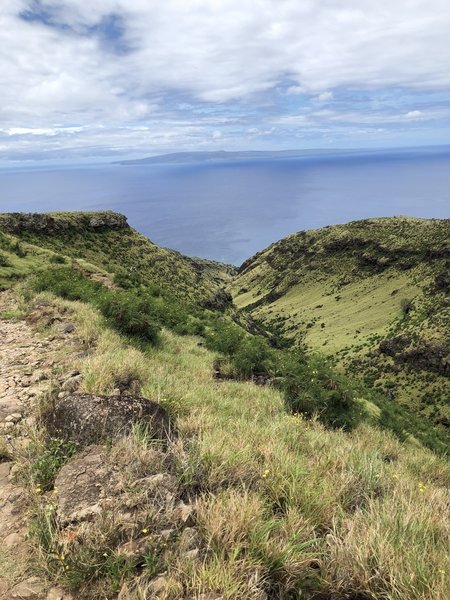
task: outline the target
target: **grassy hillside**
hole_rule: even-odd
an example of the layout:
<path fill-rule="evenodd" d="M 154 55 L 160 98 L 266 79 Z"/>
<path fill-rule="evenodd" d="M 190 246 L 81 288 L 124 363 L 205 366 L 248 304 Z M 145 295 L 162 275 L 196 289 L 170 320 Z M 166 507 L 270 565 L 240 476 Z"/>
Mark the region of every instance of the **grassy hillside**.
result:
<path fill-rule="evenodd" d="M 389 434 L 364 423 L 352 432 L 325 429 L 320 423 L 287 413 L 282 395 L 273 387 L 233 381 L 218 381 L 212 377 L 215 355 L 199 344 L 199 338 L 181 337 L 164 330 L 160 345 L 138 349 L 127 339 L 110 330 L 98 312 L 85 304 L 62 301 L 46 293 L 25 300 L 21 310 L 42 327 L 51 315 L 69 314 L 87 351 L 66 362 L 65 368 L 81 373 L 80 393 L 111 394 L 120 379 L 138 381 L 143 397 L 156 400 L 168 409 L 179 434 L 176 443 L 166 448 L 154 444 L 138 431 L 105 449 L 105 465 L 112 464 L 122 479 L 122 496 L 110 499 L 103 516 L 67 528 L 52 517 L 59 496 L 52 486 L 62 463 L 55 451 L 55 440 L 47 440 L 42 429 L 30 434 L 33 443 L 16 454 L 17 474 L 28 494 L 35 551 L 27 567 L 87 600 L 123 597 L 133 600 L 156 597 L 167 600 L 217 598 L 228 600 L 300 599 L 313 600 L 377 599 L 402 600 L 445 600 L 448 596 L 448 472 L 445 462 L 413 444 L 402 444 Z M 162 474 L 171 482 L 171 492 L 193 509 L 187 524 L 178 524 L 161 500 L 161 491 L 142 496 L 143 486 Z M 130 556 L 123 550 L 130 538 L 137 548 Z M 15 564 L 6 548 L 3 565 Z M 138 511 L 131 524 L 127 506 Z"/>
<path fill-rule="evenodd" d="M 159 247 L 127 225 L 125 217 L 111 212 L 95 212 L 97 213 L 0 214 L 0 285 L 6 286 L 6 280 L 23 276 L 43 266 L 50 261 L 67 258 L 85 261 L 104 271 L 132 281 L 136 285 L 149 282 L 186 301 L 196 302 L 207 299 L 230 280 L 234 268 L 216 262 L 186 257 L 175 251 Z"/>
<path fill-rule="evenodd" d="M 239 318 L 221 289 L 231 276 L 228 267 L 190 259 L 151 244 L 128 227 L 122 216 L 109 213 L 59 215 L 0 215 L 0 284 L 9 291 L 0 292 L 0 324 L 16 345 L 3 356 L 17 356 L 16 373 L 0 383 L 0 396 L 20 393 L 32 398 L 17 423 L 1 423 L 0 455 L 24 497 L 24 512 L 31 548 L 25 557 L 5 546 L 0 551 L 2 589 L 9 590 L 27 575 L 39 575 L 42 590 L 57 585 L 81 600 L 158 598 L 169 600 L 446 600 L 449 596 L 449 482 L 445 432 L 430 429 L 428 419 L 418 418 L 382 393 L 376 398 L 367 359 L 385 385 L 397 364 L 396 382 L 405 372 L 404 391 L 415 381 L 407 369 L 410 349 L 425 334 L 429 349 L 446 343 L 447 301 L 448 222 L 376 220 L 292 236 L 247 262 L 231 285 L 239 303 L 248 306 L 272 331 L 282 326 L 286 334 L 322 349 L 333 348 L 352 378 L 320 354 L 288 346 L 280 335 L 262 335 L 247 317 Z M 101 447 L 84 449 L 72 425 L 81 395 L 104 395 L 109 402 L 129 403 L 134 396 L 155 401 L 168 412 L 174 433 L 169 439 L 155 440 L 150 429 L 137 425 L 125 436 L 103 438 Z M 446 385 L 439 352 L 416 353 L 421 369 L 413 372 L 429 386 Z M 321 321 L 301 326 L 314 310 L 336 316 L 335 335 L 341 335 L 344 344 L 323 344 Z M 74 404 L 63 429 L 49 427 L 59 402 L 70 398 Z M 358 306 L 373 316 L 358 321 L 362 338 L 348 338 L 346 329 Z M 68 492 L 87 502 L 73 520 L 63 518 Z M 28 339 L 35 335 L 32 372 L 22 357 Z M 289 294 L 309 300 L 308 311 L 301 302 L 290 318 Z M 370 356 L 356 339 L 387 346 Z M 331 307 L 347 307 L 338 319 Z M 45 368 L 39 353 L 44 347 L 48 354 Z M 356 373 L 364 373 L 367 384 L 357 382 Z M 347 293 L 347 288 L 364 295 L 364 300 Z M 380 310 L 386 294 L 393 303 Z M 47 392 L 38 393 L 44 377 Z"/>
<path fill-rule="evenodd" d="M 401 402 L 442 429 L 450 427 L 450 275 L 450 220 L 428 220 L 400 217 L 366 220 L 291 235 L 245 262 L 230 287 L 236 304 L 267 325 L 280 327 L 287 336 L 334 357 L 353 376 L 360 376 L 368 386 L 378 389 L 393 402 Z"/>

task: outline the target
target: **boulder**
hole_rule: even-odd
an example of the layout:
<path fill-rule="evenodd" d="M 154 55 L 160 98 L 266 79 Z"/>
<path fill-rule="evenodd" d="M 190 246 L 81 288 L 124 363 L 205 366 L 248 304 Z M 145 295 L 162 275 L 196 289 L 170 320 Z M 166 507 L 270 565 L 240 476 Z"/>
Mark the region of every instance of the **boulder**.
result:
<path fill-rule="evenodd" d="M 127 396 L 111 397 L 88 394 L 69 394 L 57 400 L 53 409 L 43 418 L 50 434 L 61 438 L 78 442 L 80 446 L 86 446 L 116 439 L 129 433 L 134 425 L 138 423 L 147 428 L 154 438 L 165 439 L 170 435 L 170 423 L 168 415 L 164 408 L 157 403 L 144 398 Z"/>

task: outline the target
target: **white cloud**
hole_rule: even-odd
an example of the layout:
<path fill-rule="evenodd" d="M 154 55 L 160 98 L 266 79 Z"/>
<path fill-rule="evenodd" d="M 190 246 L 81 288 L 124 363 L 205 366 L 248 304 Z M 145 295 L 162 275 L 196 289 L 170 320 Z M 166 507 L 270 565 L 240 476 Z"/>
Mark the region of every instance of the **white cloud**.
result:
<path fill-rule="evenodd" d="M 409 119 L 414 120 L 419 119 L 426 118 L 426 114 L 425 116 L 422 111 L 418 110 L 414 110 L 408 112 L 404 115 L 406 119 Z"/>
<path fill-rule="evenodd" d="M 6 129 L 28 131 L 33 138 L 69 134 L 68 127 L 83 127 L 77 134 L 88 142 L 88 131 L 100 135 L 99 126 L 125 134 L 125 127 L 135 122 L 158 123 L 162 117 L 179 134 L 179 126 L 170 113 L 178 106 L 188 114 L 197 101 L 218 104 L 237 101 L 249 104 L 266 91 L 292 81 L 286 95 L 308 94 L 319 102 L 334 101 L 333 90 L 344 87 L 372 90 L 389 86 L 422 91 L 450 89 L 450 45 L 448 41 L 450 22 L 450 3 L 446 0 L 328 0 L 260 0 L 256 3 L 244 3 L 240 0 L 163 0 L 41 0 L 40 4 L 51 15 L 52 27 L 35 20 L 25 20 L 18 15 L 34 6 L 32 0 L 5 0 L 0 9 L 0 70 L 2 77 L 0 96 L 0 126 Z M 115 42 L 100 35 L 101 27 L 113 16 L 117 17 L 117 32 L 122 27 L 123 37 Z M 423 119 L 420 110 L 403 111 L 402 121 Z M 305 123 L 306 116 L 288 116 L 297 124 Z M 166 102 L 178 96 L 173 109 Z M 191 123 L 195 125 L 199 120 L 191 115 Z"/>
<path fill-rule="evenodd" d="M 294 86 L 289 86 L 286 91 L 286 94 L 289 95 L 297 95 L 304 94 L 306 90 L 302 86 L 296 85 Z"/>
<path fill-rule="evenodd" d="M 319 94 L 316 99 L 320 102 L 325 102 L 329 101 L 333 99 L 333 92 L 329 91 L 326 91 Z"/>

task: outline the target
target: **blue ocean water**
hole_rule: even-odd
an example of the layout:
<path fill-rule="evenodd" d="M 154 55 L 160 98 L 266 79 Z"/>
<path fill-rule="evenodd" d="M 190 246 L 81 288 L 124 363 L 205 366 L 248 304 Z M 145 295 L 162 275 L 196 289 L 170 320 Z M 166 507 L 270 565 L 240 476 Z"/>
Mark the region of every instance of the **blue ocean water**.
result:
<path fill-rule="evenodd" d="M 183 253 L 237 264 L 273 242 L 292 232 L 369 217 L 401 215 L 442 218 L 450 218 L 450 149 L 433 152 L 413 152 L 320 157 L 293 159 L 173 165 L 97 165 L 85 167 L 0 170 L 0 212 L 22 211 L 103 210 L 109 209 L 126 214 L 130 224 L 157 244 L 174 248 Z"/>

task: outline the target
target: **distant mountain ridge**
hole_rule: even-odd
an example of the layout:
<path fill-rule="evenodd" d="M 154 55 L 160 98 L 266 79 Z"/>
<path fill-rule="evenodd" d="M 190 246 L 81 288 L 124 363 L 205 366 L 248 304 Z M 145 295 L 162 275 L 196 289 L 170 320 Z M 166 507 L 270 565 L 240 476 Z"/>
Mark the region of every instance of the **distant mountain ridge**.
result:
<path fill-rule="evenodd" d="M 438 147 L 381 149 L 368 149 L 364 148 L 354 149 L 311 149 L 271 150 L 227 151 L 223 150 L 215 151 L 205 151 L 177 152 L 136 159 L 116 161 L 112 164 L 127 165 L 185 164 L 194 163 L 222 163 L 240 161 L 269 160 L 288 160 L 313 158 L 358 156 L 383 155 L 395 155 L 418 152 L 422 153 L 431 152 L 450 152 L 450 146 L 440 146 Z"/>

